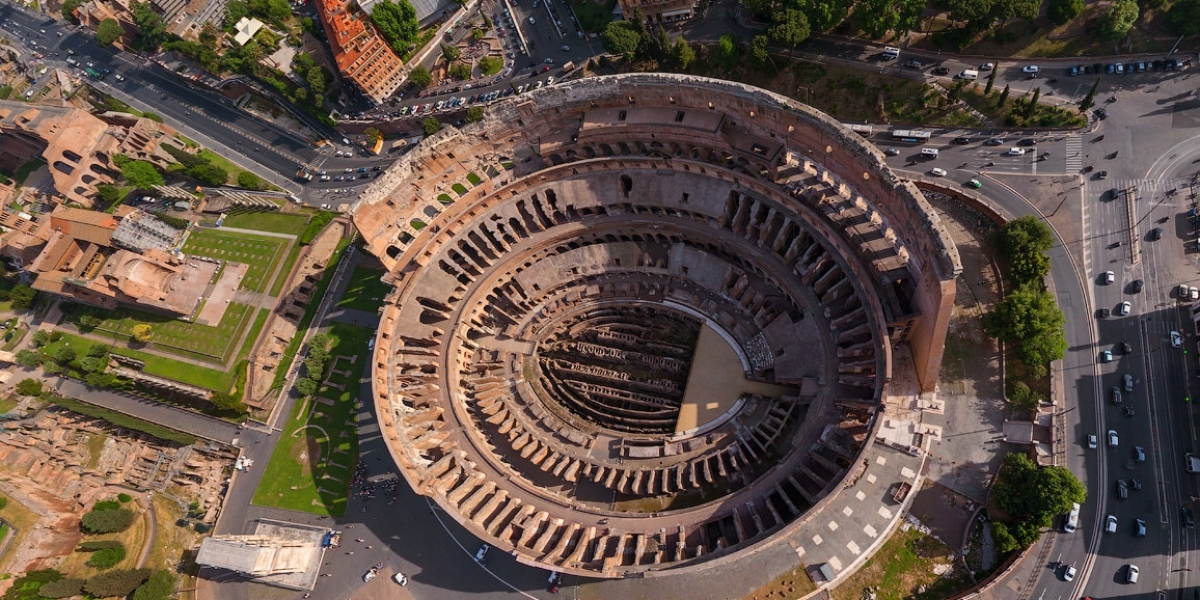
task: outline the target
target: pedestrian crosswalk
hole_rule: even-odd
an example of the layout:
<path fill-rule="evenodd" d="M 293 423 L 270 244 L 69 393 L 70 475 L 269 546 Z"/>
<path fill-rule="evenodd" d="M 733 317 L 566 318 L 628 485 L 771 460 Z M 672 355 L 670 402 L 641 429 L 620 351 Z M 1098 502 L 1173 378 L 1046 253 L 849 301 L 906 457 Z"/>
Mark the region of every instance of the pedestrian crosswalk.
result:
<path fill-rule="evenodd" d="M 1082 141 L 1080 137 L 1076 136 L 1069 136 L 1066 140 L 1066 152 L 1065 171 L 1068 173 L 1077 173 L 1083 168 Z"/>
<path fill-rule="evenodd" d="M 1196 200 L 1191 197 L 1190 180 L 1186 178 L 1173 178 L 1156 180 L 1146 179 L 1137 179 L 1111 178 L 1102 180 L 1093 179 L 1088 182 L 1088 188 L 1097 193 L 1102 193 L 1111 189 L 1136 191 L 1138 199 L 1153 199 L 1156 205 L 1168 206 L 1177 205 L 1181 207 L 1190 206 Z"/>

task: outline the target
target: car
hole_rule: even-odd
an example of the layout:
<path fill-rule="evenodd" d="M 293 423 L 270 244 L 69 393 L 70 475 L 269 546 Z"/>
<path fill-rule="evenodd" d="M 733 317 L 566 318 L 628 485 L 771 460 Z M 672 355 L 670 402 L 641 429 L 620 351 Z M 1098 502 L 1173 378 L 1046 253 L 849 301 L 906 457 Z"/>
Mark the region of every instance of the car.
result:
<path fill-rule="evenodd" d="M 1189 287 L 1189 293 L 1188 298 L 1194 301 L 1200 299 L 1200 289 L 1194 286 Z"/>
<path fill-rule="evenodd" d="M 1127 566 L 1126 583 L 1132 584 L 1137 583 L 1139 577 L 1140 571 L 1136 565 L 1131 564 Z"/>
<path fill-rule="evenodd" d="M 1170 339 L 1172 347 L 1176 348 L 1180 348 L 1182 345 L 1182 337 L 1179 331 L 1170 331 Z"/>
<path fill-rule="evenodd" d="M 1095 111 L 1095 115 L 1102 120 L 1108 118 L 1109 114 L 1106 108 L 1100 108 Z"/>
<path fill-rule="evenodd" d="M 551 574 L 548 580 L 548 584 L 547 591 L 553 594 L 558 594 L 562 579 L 562 573 L 555 571 L 551 573 Z"/>
<path fill-rule="evenodd" d="M 1185 284 L 1179 284 L 1177 292 L 1178 297 L 1182 300 L 1187 300 L 1189 293 L 1189 286 Z"/>
<path fill-rule="evenodd" d="M 1081 506 L 1077 503 L 1073 503 L 1071 511 L 1066 515 L 1063 527 L 1063 531 L 1067 533 L 1072 533 L 1077 529 L 1080 511 Z"/>
<path fill-rule="evenodd" d="M 1107 433 L 1107 442 L 1109 447 L 1117 447 L 1119 441 L 1117 432 L 1114 430 L 1109 430 Z"/>
<path fill-rule="evenodd" d="M 978 189 L 982 187 L 982 183 L 978 179 L 972 178 L 967 182 L 967 186 L 974 189 Z"/>
<path fill-rule="evenodd" d="M 884 151 L 887 156 L 897 156 L 900 154 L 900 150 L 899 150 L 895 148 L 888 148 L 888 149 Z"/>
<path fill-rule="evenodd" d="M 1033 138 L 1024 138 L 1018 142 L 1018 146 L 1033 146 L 1037 144 L 1037 141 Z"/>
<path fill-rule="evenodd" d="M 1069 66 L 1067 72 L 1069 76 L 1075 76 L 1080 74 L 1082 70 L 1082 67 L 1076 66 Z"/>
<path fill-rule="evenodd" d="M 1107 284 L 1111 284 L 1115 282 L 1115 273 L 1112 271 L 1106 271 L 1102 277 L 1103 283 Z"/>
<path fill-rule="evenodd" d="M 1118 305 L 1116 313 L 1121 316 L 1126 316 L 1130 314 L 1131 308 L 1131 303 L 1127 301 L 1123 301 Z"/>
<path fill-rule="evenodd" d="M 1127 341 L 1121 341 L 1119 345 L 1120 352 L 1123 354 L 1128 355 L 1132 353 L 1132 347 Z"/>
<path fill-rule="evenodd" d="M 1016 147 L 1011 147 L 1006 153 L 1007 155 L 1012 156 L 1019 156 L 1023 155 L 1027 152 L 1024 148 Z"/>
<path fill-rule="evenodd" d="M 1110 386 L 1110 396 L 1112 404 L 1118 405 L 1122 403 L 1122 392 L 1118 386 Z"/>
<path fill-rule="evenodd" d="M 1132 282 L 1130 287 L 1131 293 L 1141 293 L 1144 288 L 1144 284 L 1143 280 L 1137 279 Z"/>
<path fill-rule="evenodd" d="M 1069 565 L 1065 570 L 1063 574 L 1063 579 L 1068 582 L 1073 581 L 1077 573 L 1077 568 L 1073 565 Z"/>
<path fill-rule="evenodd" d="M 408 582 L 407 576 L 401 573 L 397 572 L 392 577 L 393 581 L 398 584 L 402 586 L 406 586 Z"/>
<path fill-rule="evenodd" d="M 1140 446 L 1134 446 L 1133 457 L 1136 463 L 1145 463 L 1146 459 L 1144 448 Z"/>
<path fill-rule="evenodd" d="M 941 168 L 934 168 L 930 170 L 930 174 L 939 177 L 944 177 L 947 175 L 947 171 Z"/>
<path fill-rule="evenodd" d="M 1155 227 L 1151 231 L 1149 237 L 1150 240 L 1155 241 L 1162 239 L 1162 228 Z"/>
<path fill-rule="evenodd" d="M 1135 522 L 1134 533 L 1136 537 L 1146 537 L 1146 525 L 1144 520 L 1140 519 L 1136 519 Z"/>
<path fill-rule="evenodd" d="M 1038 65 L 1027 65 L 1022 68 L 1022 72 L 1027 74 L 1034 73 L 1038 73 L 1040 70 Z"/>
<path fill-rule="evenodd" d="M 957 137 L 952 140 L 952 144 L 961 145 L 967 145 L 971 143 L 971 137 Z"/>
<path fill-rule="evenodd" d="M 554 59 L 551 57 L 547 57 L 549 58 L 544 59 L 543 63 L 548 64 L 552 64 L 554 63 Z"/>
<path fill-rule="evenodd" d="M 345 173 L 350 173 L 354 171 L 354 169 L 350 167 L 346 167 L 344 170 Z"/>
<path fill-rule="evenodd" d="M 546 81 L 546 85 L 552 85 L 555 81 L 555 80 L 554 76 L 549 76 Z"/>
<path fill-rule="evenodd" d="M 1132 392 L 1134 387 L 1134 380 L 1132 375 L 1128 374 L 1124 374 L 1122 377 L 1124 390 L 1127 392 Z"/>
<path fill-rule="evenodd" d="M 921 69 L 923 65 L 919 60 L 912 59 L 906 62 L 905 67 L 913 69 Z"/>
<path fill-rule="evenodd" d="M 1113 515 L 1109 515 L 1106 520 L 1105 532 L 1110 533 L 1115 533 L 1117 528 L 1117 518 Z"/>
<path fill-rule="evenodd" d="M 983 71 L 989 71 L 993 69 L 994 69 L 995 65 L 991 62 L 987 62 L 987 63 L 982 64 L 979 69 Z"/>
<path fill-rule="evenodd" d="M 364 574 L 362 578 L 364 582 L 369 582 L 377 576 L 377 572 L 376 569 L 371 569 Z"/>
<path fill-rule="evenodd" d="M 1124 74 L 1125 72 L 1125 67 L 1123 63 L 1115 63 L 1114 67 L 1115 71 L 1115 74 Z"/>
<path fill-rule="evenodd" d="M 985 141 L 984 144 L 986 146 L 998 146 L 1004 143 L 1004 138 L 994 137 L 996 138 L 991 138 Z"/>
<path fill-rule="evenodd" d="M 1181 514 L 1182 526 L 1188 528 L 1195 528 L 1195 523 L 1192 511 L 1186 507 L 1181 507 Z"/>
<path fill-rule="evenodd" d="M 1098 439 L 1096 434 L 1089 434 L 1087 438 L 1087 444 L 1089 449 L 1096 449 L 1098 446 Z"/>
<path fill-rule="evenodd" d="M 570 51 L 570 46 L 568 45 L 564 45 L 560 47 L 562 51 L 566 52 Z"/>
<path fill-rule="evenodd" d="M 1111 312 L 1109 308 L 1105 307 L 1106 308 L 1101 308 L 1099 311 L 1099 317 L 1102 318 L 1109 318 Z"/>
<path fill-rule="evenodd" d="M 937 67 L 933 69 L 932 68 L 931 73 L 936 76 L 944 76 L 949 74 L 950 72 L 949 68 L 945 67 Z"/>
<path fill-rule="evenodd" d="M 1123 479 L 1119 479 L 1117 482 L 1116 492 L 1119 499 L 1123 500 L 1128 499 L 1129 491 L 1127 483 Z"/>
<path fill-rule="evenodd" d="M 487 555 L 491 549 L 491 545 L 485 543 L 480 546 L 475 555 L 474 559 L 477 563 L 482 564 L 486 564 Z"/>
<path fill-rule="evenodd" d="M 374 165 L 371 170 L 374 171 L 379 171 L 383 168 L 379 165 Z"/>

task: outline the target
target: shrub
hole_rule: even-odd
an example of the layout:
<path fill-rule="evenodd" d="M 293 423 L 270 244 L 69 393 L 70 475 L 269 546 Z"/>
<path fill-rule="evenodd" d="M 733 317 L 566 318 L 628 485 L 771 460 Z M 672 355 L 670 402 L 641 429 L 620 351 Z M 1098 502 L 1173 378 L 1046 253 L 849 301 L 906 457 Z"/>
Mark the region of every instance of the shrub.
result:
<path fill-rule="evenodd" d="M 149 578 L 152 572 L 150 569 L 134 569 L 132 570 L 120 570 L 103 573 L 88 580 L 84 585 L 84 589 L 87 593 L 97 597 L 110 597 L 115 596 L 124 597 L 130 594 Z"/>
<path fill-rule="evenodd" d="M 122 546 L 117 547 L 106 548 L 95 551 L 91 558 L 87 561 L 87 565 L 97 569 L 108 569 L 113 567 L 120 563 L 126 556 L 126 549 Z"/>
<path fill-rule="evenodd" d="M 24 379 L 17 384 L 16 390 L 18 394 L 26 396 L 39 396 L 43 390 L 42 382 L 34 379 Z"/>
<path fill-rule="evenodd" d="M 107 541 L 92 541 L 79 543 L 77 550 L 80 551 L 90 552 L 110 548 L 123 547 L 123 545 L 120 541 L 112 540 Z"/>
<path fill-rule="evenodd" d="M 67 578 L 42 584 L 37 590 L 37 595 L 44 598 L 67 598 L 82 595 L 85 579 Z"/>
<path fill-rule="evenodd" d="M 147 581 L 137 588 L 133 596 L 133 600 L 163 600 L 169 597 L 173 593 L 176 581 L 174 574 L 167 570 L 160 570 L 151 575 Z"/>
<path fill-rule="evenodd" d="M 123 503 L 127 503 L 132 500 L 132 496 L 126 493 L 120 493 L 117 498 L 119 502 Z"/>
<path fill-rule="evenodd" d="M 113 533 L 123 531 L 132 525 L 134 520 L 134 513 L 128 509 L 121 508 L 113 510 L 94 510 L 84 515 L 82 519 L 81 526 L 84 532 L 96 534 L 101 533 Z"/>
<path fill-rule="evenodd" d="M 96 502 L 91 510 L 114 510 L 121 508 L 120 503 L 116 500 L 110 499 Z"/>
<path fill-rule="evenodd" d="M 44 358 L 40 353 L 29 350 L 20 350 L 16 355 L 16 361 L 21 367 L 32 369 L 43 365 Z"/>

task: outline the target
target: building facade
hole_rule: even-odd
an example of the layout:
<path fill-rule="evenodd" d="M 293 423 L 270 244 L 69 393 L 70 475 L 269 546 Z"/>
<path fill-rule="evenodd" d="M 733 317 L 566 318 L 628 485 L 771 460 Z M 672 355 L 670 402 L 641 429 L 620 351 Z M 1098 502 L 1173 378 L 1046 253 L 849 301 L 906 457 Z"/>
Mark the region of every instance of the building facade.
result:
<path fill-rule="evenodd" d="M 318 11 L 321 22 L 325 30 L 339 71 L 375 103 L 381 103 L 394 94 L 405 81 L 403 63 L 354 3 L 341 0 L 318 0 Z"/>

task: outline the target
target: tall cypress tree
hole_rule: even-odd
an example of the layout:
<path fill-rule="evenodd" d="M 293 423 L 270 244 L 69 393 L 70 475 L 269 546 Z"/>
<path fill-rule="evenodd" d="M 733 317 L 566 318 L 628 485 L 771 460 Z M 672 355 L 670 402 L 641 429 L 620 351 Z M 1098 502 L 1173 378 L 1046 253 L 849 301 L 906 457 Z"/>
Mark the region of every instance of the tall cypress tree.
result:
<path fill-rule="evenodd" d="M 1002 91 L 997 103 L 997 108 L 1003 108 L 1007 101 L 1010 91 L 1010 86 L 1006 84 L 1005 88 Z"/>
<path fill-rule="evenodd" d="M 1087 95 L 1082 99 L 1079 105 L 1080 112 L 1086 111 L 1094 105 L 1094 99 L 1097 92 L 1100 79 L 1097 78 Z"/>
<path fill-rule="evenodd" d="M 994 82 L 995 82 L 998 70 L 998 69 L 994 67 L 989 75 L 985 89 L 985 97 L 993 90 Z"/>

